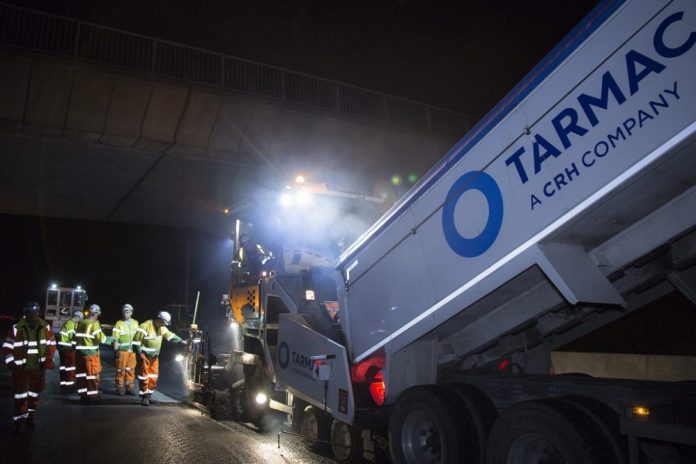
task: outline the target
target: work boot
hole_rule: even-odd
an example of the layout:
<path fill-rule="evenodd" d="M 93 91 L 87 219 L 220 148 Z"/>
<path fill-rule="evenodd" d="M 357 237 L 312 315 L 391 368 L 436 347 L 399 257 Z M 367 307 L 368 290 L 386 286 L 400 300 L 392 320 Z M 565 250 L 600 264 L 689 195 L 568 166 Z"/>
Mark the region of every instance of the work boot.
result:
<path fill-rule="evenodd" d="M 144 395 L 141 400 L 141 405 L 145 406 L 149 406 L 150 404 L 150 400 L 148 395 Z"/>

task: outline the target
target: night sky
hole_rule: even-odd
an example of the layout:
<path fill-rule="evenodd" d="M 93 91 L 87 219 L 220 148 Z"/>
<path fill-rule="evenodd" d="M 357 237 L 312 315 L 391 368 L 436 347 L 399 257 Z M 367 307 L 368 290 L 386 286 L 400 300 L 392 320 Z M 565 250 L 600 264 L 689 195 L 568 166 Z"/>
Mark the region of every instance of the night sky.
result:
<path fill-rule="evenodd" d="M 358 0 L 352 1 L 302 0 L 206 1 L 162 0 L 5 0 L 10 3 L 169 40 L 339 81 L 476 116 L 483 116 L 597 4 L 596 0 L 477 1 L 469 0 Z M 226 290 L 232 249 L 224 231 L 216 237 L 193 231 L 150 226 L 8 216 L 0 215 L 0 293 L 4 297 L 0 312 L 18 315 L 23 304 L 31 299 L 44 303 L 46 286 L 53 281 L 66 285 L 81 284 L 89 291 L 90 303 L 100 303 L 104 312 L 102 320 L 111 324 L 120 314 L 120 306 L 127 301 L 135 306 L 135 317 L 144 320 L 169 303 L 194 303 L 197 289 L 202 292 L 201 309 L 205 321 L 223 322 L 219 298 Z M 615 346 L 603 342 L 631 330 L 619 326 L 594 339 L 591 346 L 611 346 L 613 350 L 654 351 L 659 344 L 644 341 L 653 338 L 641 331 L 644 346 L 636 347 L 631 341 Z M 675 319 L 683 322 L 693 308 L 681 300 L 675 303 Z M 635 327 L 649 326 L 650 314 L 633 317 Z M 692 343 L 676 350 L 680 355 L 695 351 Z"/>

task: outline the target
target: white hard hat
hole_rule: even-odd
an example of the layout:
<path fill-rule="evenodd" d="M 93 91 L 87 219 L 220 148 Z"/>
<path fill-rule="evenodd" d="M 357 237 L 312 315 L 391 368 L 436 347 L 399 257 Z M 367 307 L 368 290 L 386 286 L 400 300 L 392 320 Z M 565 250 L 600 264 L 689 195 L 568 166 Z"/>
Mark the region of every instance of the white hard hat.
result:
<path fill-rule="evenodd" d="M 171 316 L 169 312 L 165 311 L 162 311 L 158 312 L 157 317 L 164 322 L 166 326 L 170 325 L 171 321 Z"/>
<path fill-rule="evenodd" d="M 81 310 L 75 310 L 72 315 L 74 317 L 76 317 L 80 319 L 83 319 L 83 315 Z"/>
<path fill-rule="evenodd" d="M 99 306 L 96 304 L 94 304 L 89 307 L 89 312 L 97 315 L 101 314 L 101 310 Z"/>
<path fill-rule="evenodd" d="M 122 310 L 123 312 L 128 311 L 133 311 L 133 306 L 129 304 L 125 304 L 122 306 Z"/>

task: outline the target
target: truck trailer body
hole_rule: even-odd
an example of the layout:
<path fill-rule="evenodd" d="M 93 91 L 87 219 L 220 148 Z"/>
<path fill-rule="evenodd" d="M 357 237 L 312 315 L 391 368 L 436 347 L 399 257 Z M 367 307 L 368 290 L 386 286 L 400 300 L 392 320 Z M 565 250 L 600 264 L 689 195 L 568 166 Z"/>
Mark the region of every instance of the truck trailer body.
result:
<path fill-rule="evenodd" d="M 564 462 L 638 462 L 647 453 L 637 443 L 644 439 L 672 442 L 679 447 L 696 445 L 695 385 L 623 381 L 552 376 L 551 351 L 675 290 L 696 301 L 696 3 L 690 0 L 603 1 L 557 47 L 391 209 L 339 257 L 336 269 L 340 322 L 345 339 L 342 345 L 316 330 L 298 315 L 281 315 L 278 334 L 277 378 L 293 395 L 322 408 L 336 420 L 360 428 L 379 428 L 380 417 L 386 417 L 392 459 L 398 462 L 458 462 L 465 454 L 453 424 L 472 423 L 462 434 L 477 437 L 471 462 L 524 462 L 538 443 L 523 437 L 544 432 L 513 436 L 511 423 L 530 417 L 560 417 L 557 427 L 583 438 L 579 416 L 607 429 L 596 441 L 612 456 L 604 461 L 591 453 L 570 459 L 570 446 L 545 437 Z M 382 384 L 382 399 L 364 400 L 360 385 Z M 681 414 L 641 416 L 647 405 L 681 410 Z"/>

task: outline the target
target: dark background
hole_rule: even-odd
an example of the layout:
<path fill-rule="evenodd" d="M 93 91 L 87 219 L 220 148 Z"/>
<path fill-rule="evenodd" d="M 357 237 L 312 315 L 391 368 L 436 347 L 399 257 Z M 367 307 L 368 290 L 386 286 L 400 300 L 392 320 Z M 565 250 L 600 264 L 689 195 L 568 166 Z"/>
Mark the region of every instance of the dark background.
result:
<path fill-rule="evenodd" d="M 337 80 L 467 114 L 483 116 L 597 4 L 599 0 L 532 0 L 523 2 L 511 0 L 128 0 L 10 0 L 6 2 L 198 47 L 326 78 Z"/>
<path fill-rule="evenodd" d="M 596 0 L 475 1 L 357 0 L 353 1 L 301 0 L 205 1 L 165 0 L 9 0 L 10 3 L 190 45 L 348 83 L 472 115 L 483 116 L 597 4 Z M 197 290 L 201 292 L 200 315 L 203 324 L 220 325 L 224 320 L 219 296 L 226 292 L 232 251 L 227 229 L 214 234 L 165 227 L 0 215 L 0 294 L 4 303 L 0 313 L 19 316 L 23 304 L 32 299 L 44 304 L 46 287 L 53 282 L 68 286 L 82 285 L 90 296 L 89 303 L 101 304 L 103 322 L 112 323 L 120 314 L 120 306 L 127 301 L 135 306 L 135 318 L 143 321 L 170 303 L 194 305 Z M 696 344 L 689 332 L 696 324 L 696 308 L 676 294 L 567 347 L 574 350 L 696 355 Z"/>

